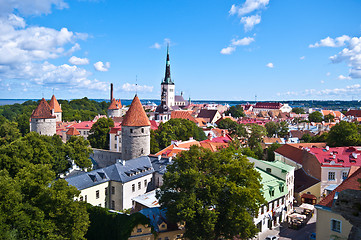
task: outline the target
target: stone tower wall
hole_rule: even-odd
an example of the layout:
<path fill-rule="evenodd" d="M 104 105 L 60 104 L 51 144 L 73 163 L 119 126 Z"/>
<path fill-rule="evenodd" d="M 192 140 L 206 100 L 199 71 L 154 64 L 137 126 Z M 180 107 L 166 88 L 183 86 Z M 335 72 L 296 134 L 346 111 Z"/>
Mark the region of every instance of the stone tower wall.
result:
<path fill-rule="evenodd" d="M 170 107 L 175 106 L 175 85 L 173 84 L 161 84 L 161 91 L 162 93 L 164 89 L 166 93 L 166 105 Z"/>
<path fill-rule="evenodd" d="M 124 114 L 121 113 L 123 112 L 122 109 L 108 109 L 108 117 L 120 117 Z"/>
<path fill-rule="evenodd" d="M 30 125 L 30 129 L 31 133 L 33 131 L 39 133 L 40 135 L 44 135 L 53 136 L 55 133 L 56 135 L 56 118 L 46 119 L 42 119 L 32 118 L 31 121 Z"/>
<path fill-rule="evenodd" d="M 53 114 L 56 116 L 56 122 L 61 122 L 62 120 L 62 112 L 58 112 L 56 113 Z"/>
<path fill-rule="evenodd" d="M 122 126 L 122 159 L 127 160 L 136 158 L 141 156 L 145 156 L 150 154 L 150 126 L 133 127 L 127 126 Z"/>

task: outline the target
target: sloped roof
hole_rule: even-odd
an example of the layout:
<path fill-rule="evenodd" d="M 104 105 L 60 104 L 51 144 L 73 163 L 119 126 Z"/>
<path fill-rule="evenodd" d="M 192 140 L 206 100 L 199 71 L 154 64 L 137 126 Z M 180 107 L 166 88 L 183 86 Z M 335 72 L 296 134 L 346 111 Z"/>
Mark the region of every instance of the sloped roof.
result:
<path fill-rule="evenodd" d="M 57 100 L 54 95 L 53 95 L 50 101 L 49 106 L 50 104 L 51 109 L 54 109 L 54 112 L 57 113 L 62 112 L 61 108 Z"/>
<path fill-rule="evenodd" d="M 177 111 L 172 111 L 171 114 L 171 119 L 175 118 L 186 119 L 191 121 L 195 123 L 197 123 L 196 119 L 191 115 L 189 111 L 179 110 Z"/>
<path fill-rule="evenodd" d="M 209 118 L 210 120 L 214 120 L 213 119 L 218 111 L 219 110 L 211 110 L 205 109 L 201 109 L 201 111 L 199 113 L 197 117 L 200 118 Z"/>
<path fill-rule="evenodd" d="M 350 110 L 348 111 L 347 111 L 345 115 L 347 116 L 360 117 L 361 117 L 361 110 Z"/>
<path fill-rule="evenodd" d="M 119 100 L 121 99 L 117 100 L 114 98 L 113 98 L 109 107 L 107 108 L 110 110 L 114 110 L 123 108 L 122 107 L 121 100 Z"/>
<path fill-rule="evenodd" d="M 56 116 L 52 115 L 52 110 L 50 106 L 44 98 L 42 98 L 39 104 L 33 112 L 31 116 L 31 118 L 45 119 L 52 118 L 56 118 Z"/>
<path fill-rule="evenodd" d="M 153 174 L 154 170 L 151 164 L 149 157 L 145 156 L 125 161 L 124 165 L 118 162 L 114 164 L 107 167 L 91 171 L 92 172 L 85 172 L 82 174 L 65 179 L 70 185 L 75 186 L 79 190 L 85 189 L 99 184 L 104 182 L 111 181 L 115 181 L 119 182 L 124 183 L 140 178 L 149 174 Z"/>
<path fill-rule="evenodd" d="M 302 164 L 303 156 L 303 150 L 299 148 L 288 144 L 285 144 L 274 151 L 279 154 L 296 162 L 300 164 Z"/>
<path fill-rule="evenodd" d="M 282 107 L 282 104 L 278 102 L 257 102 L 254 106 L 254 108 L 259 108 L 274 109 L 278 109 Z"/>
<path fill-rule="evenodd" d="M 300 139 L 304 136 L 302 135 L 309 134 L 311 137 L 314 136 L 316 135 L 312 132 L 308 130 L 291 130 L 290 132 L 292 137 L 296 137 Z"/>
<path fill-rule="evenodd" d="M 306 189 L 320 182 L 321 181 L 317 179 L 306 173 L 303 168 L 299 168 L 301 169 L 296 170 L 294 174 L 294 191 L 297 193 L 301 192 Z"/>
<path fill-rule="evenodd" d="M 68 135 L 73 135 L 71 136 L 80 135 L 79 131 L 75 128 L 75 127 L 71 127 L 71 129 L 70 127 L 66 133 Z"/>
<path fill-rule="evenodd" d="M 206 140 L 201 142 L 200 143 L 201 147 L 211 150 L 213 152 L 215 152 L 219 150 L 219 149 L 226 148 L 228 147 L 228 143 L 224 142 L 210 142 Z"/>
<path fill-rule="evenodd" d="M 361 168 L 360 168 L 355 172 L 352 175 L 346 179 L 335 189 L 327 196 L 321 201 L 320 201 L 318 205 L 331 208 L 333 203 L 334 197 L 336 193 L 336 192 L 340 192 L 346 189 L 360 190 L 360 184 L 358 181 L 359 178 L 361 178 Z"/>
<path fill-rule="evenodd" d="M 123 119 L 122 126 L 150 126 L 151 124 L 149 120 L 137 95 L 136 94 L 126 114 Z"/>

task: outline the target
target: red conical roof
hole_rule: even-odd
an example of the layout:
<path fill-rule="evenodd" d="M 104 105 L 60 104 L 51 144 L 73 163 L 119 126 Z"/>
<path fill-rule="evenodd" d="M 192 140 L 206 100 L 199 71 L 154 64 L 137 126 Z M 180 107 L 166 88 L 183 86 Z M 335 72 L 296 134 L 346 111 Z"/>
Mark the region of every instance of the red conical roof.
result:
<path fill-rule="evenodd" d="M 33 112 L 31 116 L 31 118 L 39 118 L 43 119 L 52 118 L 56 118 L 56 116 L 52 115 L 52 109 L 45 99 L 43 97 L 37 107 Z"/>
<path fill-rule="evenodd" d="M 108 108 L 109 110 L 113 110 L 120 109 L 122 106 L 120 99 L 118 100 L 117 100 L 113 98 L 109 107 Z"/>
<path fill-rule="evenodd" d="M 49 106 L 50 104 L 51 109 L 54 109 L 54 112 L 57 113 L 62 112 L 61 108 L 57 100 L 54 95 L 53 95 L 50 101 Z"/>
<path fill-rule="evenodd" d="M 151 125 L 149 120 L 138 97 L 136 95 L 133 100 L 126 114 L 123 119 L 122 126 L 149 126 Z"/>

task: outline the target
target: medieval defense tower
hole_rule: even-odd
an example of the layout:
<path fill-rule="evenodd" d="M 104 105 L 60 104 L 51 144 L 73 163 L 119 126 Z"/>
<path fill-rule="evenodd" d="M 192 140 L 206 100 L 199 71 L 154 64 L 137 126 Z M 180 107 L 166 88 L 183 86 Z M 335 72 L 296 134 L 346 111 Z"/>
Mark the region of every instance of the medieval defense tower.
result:
<path fill-rule="evenodd" d="M 124 114 L 122 107 L 121 101 L 120 99 L 116 100 L 113 96 L 113 83 L 111 83 L 110 92 L 110 101 L 111 103 L 109 107 L 108 106 L 107 114 L 109 118 L 118 117 L 122 117 Z"/>
<path fill-rule="evenodd" d="M 121 133 L 122 139 L 122 159 L 125 160 L 133 159 L 141 156 L 145 156 L 150 154 L 150 122 L 137 95 L 136 94 L 127 112 L 124 117 L 121 127 L 122 127 Z"/>
<path fill-rule="evenodd" d="M 62 120 L 62 111 L 61 106 L 58 102 L 54 95 L 53 95 L 51 99 L 49 104 L 51 108 L 52 109 L 54 110 L 54 114 L 56 117 L 56 122 L 61 122 Z"/>
<path fill-rule="evenodd" d="M 31 133 L 33 131 L 38 133 L 41 135 L 45 135 L 52 136 L 57 133 L 56 132 L 56 124 L 57 118 L 54 112 L 54 111 L 44 98 L 42 98 L 38 106 L 37 107 L 33 112 L 31 116 L 30 129 Z"/>
<path fill-rule="evenodd" d="M 165 77 L 162 82 L 161 85 L 161 91 L 162 93 L 165 92 L 166 105 L 170 107 L 174 106 L 175 104 L 175 87 L 174 83 L 171 79 L 170 67 L 169 52 L 169 44 L 167 48 L 166 68 L 165 73 Z"/>

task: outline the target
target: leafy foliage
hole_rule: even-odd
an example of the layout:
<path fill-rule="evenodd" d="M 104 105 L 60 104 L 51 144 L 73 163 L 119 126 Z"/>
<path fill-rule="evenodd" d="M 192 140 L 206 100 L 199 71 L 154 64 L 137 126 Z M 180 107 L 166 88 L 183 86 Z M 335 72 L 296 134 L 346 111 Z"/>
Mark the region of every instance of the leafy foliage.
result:
<path fill-rule="evenodd" d="M 263 150 L 261 144 L 263 138 L 266 134 L 267 131 L 265 127 L 255 124 L 251 124 L 249 126 L 248 125 L 250 133 L 248 135 L 248 145 L 253 152 L 255 152 L 256 156 L 260 159 L 264 158 L 263 157 Z"/>
<path fill-rule="evenodd" d="M 206 137 L 202 129 L 198 127 L 195 123 L 189 120 L 185 119 L 171 119 L 165 123 L 161 123 L 156 131 L 153 132 L 153 135 L 151 132 L 151 153 L 156 153 L 156 149 L 163 149 L 171 144 L 171 140 L 180 140 L 185 141 L 192 137 L 198 141 L 205 140 Z"/>
<path fill-rule="evenodd" d="M 361 145 L 361 126 L 355 123 L 354 123 L 342 121 L 341 122 L 336 124 L 335 126 L 331 128 L 327 137 L 327 144 L 330 146 L 350 146 Z"/>
<path fill-rule="evenodd" d="M 281 144 L 279 143 L 272 143 L 271 146 L 270 145 L 267 149 L 267 156 L 266 160 L 269 161 L 273 161 L 275 160 L 275 156 L 274 151 L 280 147 L 281 147 Z"/>
<path fill-rule="evenodd" d="M 288 130 L 289 130 L 287 122 L 281 121 L 283 122 L 275 122 L 271 121 L 267 123 L 266 122 L 265 127 L 267 131 L 267 136 L 270 137 L 276 136 L 280 137 L 284 137 L 288 135 Z"/>
<path fill-rule="evenodd" d="M 90 131 L 90 136 L 89 134 L 88 139 L 90 143 L 93 148 L 105 149 L 109 149 L 109 132 L 111 127 L 114 127 L 114 121 L 110 118 L 99 118 L 93 125 Z"/>
<path fill-rule="evenodd" d="M 333 122 L 335 117 L 336 116 L 331 115 L 333 114 L 329 114 L 325 116 L 324 117 L 324 121 L 326 122 L 330 122 L 328 121 Z"/>
<path fill-rule="evenodd" d="M 292 112 L 296 113 L 297 114 L 304 114 L 305 112 L 306 111 L 302 108 L 298 107 L 294 108 L 292 108 Z"/>
<path fill-rule="evenodd" d="M 229 110 L 225 112 L 225 115 L 227 115 L 231 114 L 232 117 L 237 118 L 241 117 L 245 117 L 245 114 L 242 106 L 240 105 L 234 105 L 236 106 L 232 106 L 228 109 Z"/>
<path fill-rule="evenodd" d="M 212 153 L 211 151 L 196 146 L 192 146 L 189 151 L 184 151 L 175 159 L 173 164 L 168 166 L 168 170 L 164 176 L 164 184 L 157 193 L 161 206 L 167 209 L 167 218 L 173 222 L 178 222 L 185 221 L 186 225 L 185 237 L 191 239 L 217 239 L 222 236 L 227 239 L 233 239 L 233 237 L 238 236 L 243 239 L 252 237 L 258 231 L 253 222 L 253 218 L 257 213 L 260 206 L 265 203 L 261 192 L 260 175 L 253 167 L 246 157 L 242 155 L 240 151 L 232 147 Z"/>
<path fill-rule="evenodd" d="M 150 224 L 150 220 L 140 213 L 135 213 L 131 215 L 124 214 L 110 213 L 107 209 L 100 207 L 95 207 L 89 204 L 87 206 L 87 210 L 89 214 L 90 221 L 90 225 L 87 233 L 85 237 L 89 240 L 108 239 L 121 240 L 129 238 L 134 227 L 140 224 Z"/>
<path fill-rule="evenodd" d="M 312 122 L 321 122 L 323 121 L 323 117 L 322 113 L 321 113 L 317 111 L 310 113 L 308 117 L 309 121 Z"/>

